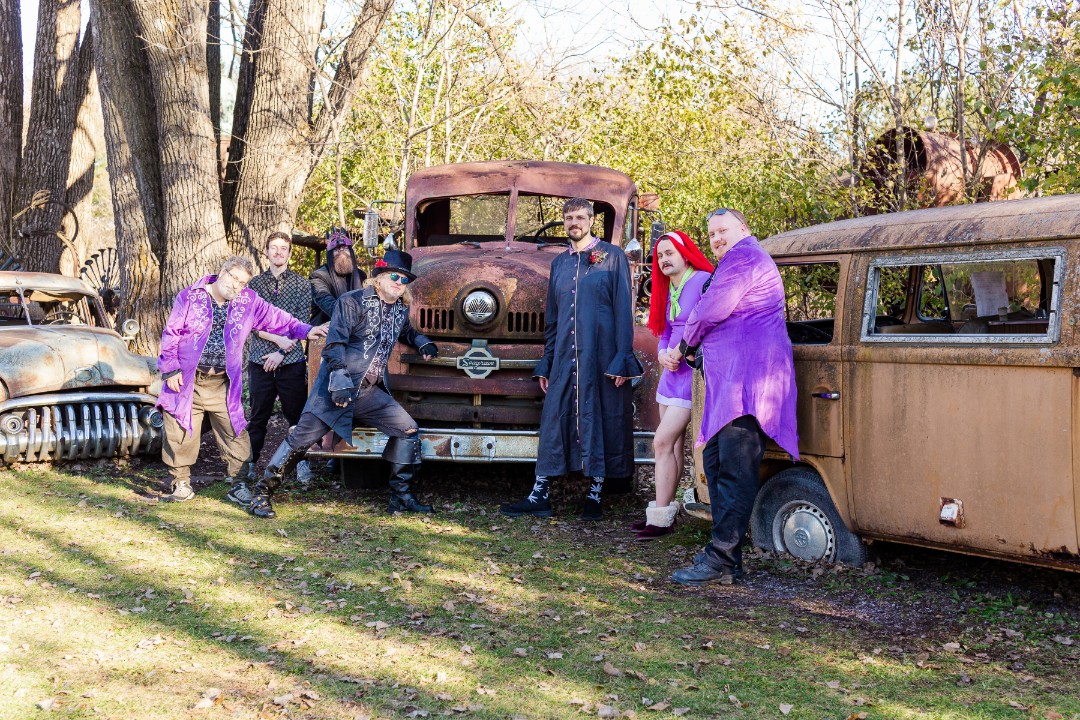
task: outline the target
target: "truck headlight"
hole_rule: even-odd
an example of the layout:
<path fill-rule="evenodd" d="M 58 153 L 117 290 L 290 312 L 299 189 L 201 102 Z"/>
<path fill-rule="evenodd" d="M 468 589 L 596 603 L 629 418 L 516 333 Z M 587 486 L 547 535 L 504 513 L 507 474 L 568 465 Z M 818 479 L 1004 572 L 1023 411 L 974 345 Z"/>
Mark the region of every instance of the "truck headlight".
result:
<path fill-rule="evenodd" d="M 476 325 L 484 325 L 493 319 L 497 313 L 498 305 L 496 298 L 489 292 L 485 290 L 474 290 L 467 295 L 462 303 L 462 312 L 467 321 Z"/>

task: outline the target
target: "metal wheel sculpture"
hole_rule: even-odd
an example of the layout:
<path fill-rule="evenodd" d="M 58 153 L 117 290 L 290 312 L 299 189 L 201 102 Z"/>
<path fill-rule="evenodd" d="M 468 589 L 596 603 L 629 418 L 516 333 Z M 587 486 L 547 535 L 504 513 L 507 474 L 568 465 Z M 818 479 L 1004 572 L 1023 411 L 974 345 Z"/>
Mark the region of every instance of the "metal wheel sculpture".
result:
<path fill-rule="evenodd" d="M 114 248 L 104 248 L 90 256 L 80 269 L 80 278 L 98 292 L 101 298 L 110 322 L 115 324 L 117 311 L 119 306 L 119 279 L 120 271 L 118 254 Z"/>

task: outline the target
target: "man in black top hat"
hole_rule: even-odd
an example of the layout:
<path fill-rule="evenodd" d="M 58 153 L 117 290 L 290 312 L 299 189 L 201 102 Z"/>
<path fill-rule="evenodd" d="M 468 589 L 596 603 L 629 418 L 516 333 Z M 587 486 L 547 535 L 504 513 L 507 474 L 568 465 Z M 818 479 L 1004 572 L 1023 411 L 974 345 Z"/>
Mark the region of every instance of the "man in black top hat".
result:
<path fill-rule="evenodd" d="M 374 268 L 372 277 L 363 289 L 347 293 L 339 298 L 333 312 L 318 374 L 300 420 L 273 454 L 262 478 L 255 487 L 249 510 L 256 517 L 271 518 L 275 516 L 271 501 L 272 494 L 305 454 L 309 446 L 330 430 L 351 443 L 354 418 L 372 425 L 389 437 L 383 456 L 391 465 L 389 511 L 432 512 L 432 506 L 419 503 L 410 491 L 410 485 L 417 475 L 421 459 L 421 447 L 416 423 L 388 392 L 383 379 L 389 355 L 397 341 L 413 346 L 427 359 L 437 356 L 437 348 L 431 340 L 413 329 L 408 321 L 407 284 L 415 279 L 410 254 L 390 249 Z"/>

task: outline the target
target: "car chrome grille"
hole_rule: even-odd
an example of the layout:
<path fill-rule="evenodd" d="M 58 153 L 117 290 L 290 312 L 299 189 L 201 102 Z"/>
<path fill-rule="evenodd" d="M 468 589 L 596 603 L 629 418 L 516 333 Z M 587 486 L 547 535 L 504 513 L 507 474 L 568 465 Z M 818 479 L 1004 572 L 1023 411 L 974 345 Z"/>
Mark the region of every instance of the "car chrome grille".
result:
<path fill-rule="evenodd" d="M 5 412 L 2 419 L 7 420 L 13 415 L 22 418 L 23 427 L 20 432 L 12 432 L 11 424 L 4 422 L 4 432 L 0 433 L 4 462 L 21 461 L 68 460 L 123 456 L 160 450 L 163 418 L 160 410 L 141 402 L 117 400 L 95 402 L 81 402 L 68 404 L 32 405 Z"/>

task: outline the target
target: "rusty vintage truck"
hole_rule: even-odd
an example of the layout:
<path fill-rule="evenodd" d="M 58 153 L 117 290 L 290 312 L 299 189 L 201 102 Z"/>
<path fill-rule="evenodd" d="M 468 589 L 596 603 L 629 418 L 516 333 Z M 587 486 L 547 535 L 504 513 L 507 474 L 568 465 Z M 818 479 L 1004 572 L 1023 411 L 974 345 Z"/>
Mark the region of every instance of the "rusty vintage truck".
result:
<path fill-rule="evenodd" d="M 19 461 L 60 461 L 159 452 L 162 416 L 154 406 L 161 385 L 155 359 L 130 353 L 124 338 L 111 327 L 99 297 L 83 280 L 46 273 L 0 271 L 0 459 L 4 464 Z M 129 320 L 124 332 L 137 333 L 137 324 Z"/>
<path fill-rule="evenodd" d="M 798 391 L 799 463 L 771 443 L 767 451 L 751 525 L 754 545 L 805 559 L 861 563 L 865 557 L 864 540 L 885 540 L 1080 571 L 1080 194 L 911 211 L 846 220 L 782 233 L 764 241 L 784 280 Z M 708 490 L 697 454 L 690 511 L 708 518 Z"/>
<path fill-rule="evenodd" d="M 424 459 L 466 462 L 535 462 L 543 394 L 531 374 L 544 349 L 546 291 L 551 261 L 567 248 L 561 210 L 564 200 L 579 195 L 595 203 L 594 233 L 628 252 L 636 281 L 641 280 L 643 251 L 638 238 L 644 218 L 637 186 L 626 174 L 606 168 L 554 162 L 505 161 L 446 165 L 416 171 L 407 183 L 402 248 L 412 254 L 418 279 L 409 286 L 412 296 L 410 318 L 413 326 L 439 343 L 439 357 L 428 362 L 400 344 L 394 350 L 388 368 L 388 388 L 420 425 Z M 659 371 L 655 361 L 656 340 L 643 325 L 635 328 L 635 350 L 648 372 L 635 383 L 635 459 L 638 464 L 652 464 L 652 434 L 659 419 L 654 397 Z M 342 441 L 332 450 L 312 454 L 354 459 L 379 458 L 387 438 L 372 428 L 355 427 L 352 447 Z"/>

